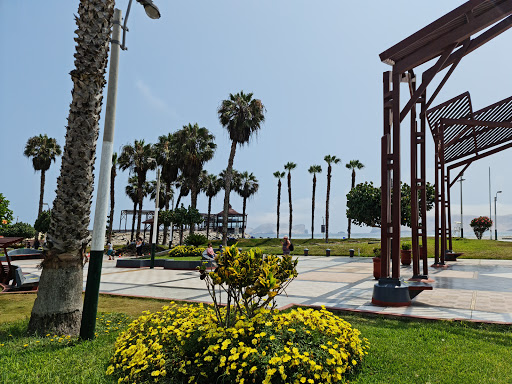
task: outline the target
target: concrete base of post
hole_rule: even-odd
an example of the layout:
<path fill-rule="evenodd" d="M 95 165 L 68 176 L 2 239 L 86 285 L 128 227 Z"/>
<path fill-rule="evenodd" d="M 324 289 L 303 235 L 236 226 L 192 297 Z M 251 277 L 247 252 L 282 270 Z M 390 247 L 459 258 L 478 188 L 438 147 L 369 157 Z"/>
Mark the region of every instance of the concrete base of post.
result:
<path fill-rule="evenodd" d="M 305 248 L 304 251 L 304 256 L 308 256 L 309 249 Z"/>
<path fill-rule="evenodd" d="M 411 300 L 408 286 L 404 284 L 403 279 L 385 278 L 381 278 L 374 286 L 372 300 L 372 304 L 380 306 L 392 306 L 394 307 L 407 306 L 411 305 Z"/>
<path fill-rule="evenodd" d="M 330 249 L 326 249 L 326 256 L 330 256 L 331 249 L 330 251 Z"/>

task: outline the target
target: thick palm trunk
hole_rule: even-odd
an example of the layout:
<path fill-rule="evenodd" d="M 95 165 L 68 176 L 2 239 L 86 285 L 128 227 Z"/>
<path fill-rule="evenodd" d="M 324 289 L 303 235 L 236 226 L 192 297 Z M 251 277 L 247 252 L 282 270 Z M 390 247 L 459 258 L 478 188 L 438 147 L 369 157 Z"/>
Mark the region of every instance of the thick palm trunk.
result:
<path fill-rule="evenodd" d="M 280 204 L 281 192 L 281 188 L 282 184 L 280 179 L 279 178 L 278 184 L 278 188 L 277 205 L 277 238 L 279 238 L 280 216 Z"/>
<path fill-rule="evenodd" d="M 114 0 L 81 0 L 78 11 L 75 62 L 76 69 L 71 71 L 73 87 L 61 172 L 57 184 L 57 192 L 51 215 L 51 222 L 48 234 L 48 247 L 44 252 L 43 267 L 37 297 L 33 307 L 29 324 L 29 332 L 36 332 L 43 335 L 48 333 L 62 335 L 79 333 L 82 309 L 83 267 L 86 247 L 89 239 L 90 208 L 92 198 L 94 177 L 93 172 L 102 101 L 102 94 L 105 83 L 105 70 L 108 58 L 109 40 L 113 17 L 114 7 Z"/>
<path fill-rule="evenodd" d="M 351 237 L 351 221 L 349 217 L 348 219 L 348 224 L 347 231 L 348 239 L 352 238 Z M 355 178 L 356 176 L 354 168 L 352 171 L 352 176 L 351 189 L 354 189 L 355 185 Z"/>
<path fill-rule="evenodd" d="M 331 173 L 331 167 L 329 164 L 328 168 L 327 179 L 327 185 L 326 206 L 326 219 L 325 234 L 326 232 L 325 239 L 326 243 L 328 243 L 329 237 L 329 205 L 330 193 Z"/>
<path fill-rule="evenodd" d="M 288 187 L 289 207 L 289 232 L 288 236 L 291 240 L 292 230 L 292 213 L 293 211 L 292 206 L 291 187 L 291 174 L 289 171 L 288 176 Z"/>
<path fill-rule="evenodd" d="M 232 171 L 234 159 L 236 151 L 236 141 L 232 141 L 231 149 L 225 176 L 225 194 L 223 212 L 222 240 L 223 247 L 227 246 L 227 239 L 229 206 L 229 201 L 231 185 Z"/>
<path fill-rule="evenodd" d="M 136 221 L 137 211 L 137 202 L 134 202 L 133 211 L 132 221 L 131 236 L 131 242 L 135 241 L 134 240 L 135 225 Z"/>
<path fill-rule="evenodd" d="M 111 176 L 110 197 L 110 213 L 109 220 L 108 237 L 108 241 L 110 244 L 112 240 L 113 222 L 114 213 L 115 201 L 115 194 L 114 192 L 116 172 L 115 167 L 111 167 Z"/>
<path fill-rule="evenodd" d="M 207 224 L 207 240 L 209 240 L 209 235 L 210 223 L 211 205 L 212 197 L 210 196 L 208 200 L 208 207 Z"/>
<path fill-rule="evenodd" d="M 314 236 L 314 219 L 315 205 L 315 201 L 316 183 L 316 175 L 314 175 L 313 177 L 313 181 L 312 200 L 312 216 L 311 233 L 311 237 L 313 240 Z"/>

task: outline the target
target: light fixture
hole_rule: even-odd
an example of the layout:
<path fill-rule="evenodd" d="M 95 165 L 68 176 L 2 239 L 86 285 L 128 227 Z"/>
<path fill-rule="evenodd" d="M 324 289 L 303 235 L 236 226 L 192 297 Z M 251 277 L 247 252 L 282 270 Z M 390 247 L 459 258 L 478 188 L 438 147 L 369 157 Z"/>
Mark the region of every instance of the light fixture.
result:
<path fill-rule="evenodd" d="M 146 14 L 152 19 L 159 19 L 161 16 L 160 12 L 157 6 L 150 0 L 137 0 L 137 2 L 144 6 Z"/>

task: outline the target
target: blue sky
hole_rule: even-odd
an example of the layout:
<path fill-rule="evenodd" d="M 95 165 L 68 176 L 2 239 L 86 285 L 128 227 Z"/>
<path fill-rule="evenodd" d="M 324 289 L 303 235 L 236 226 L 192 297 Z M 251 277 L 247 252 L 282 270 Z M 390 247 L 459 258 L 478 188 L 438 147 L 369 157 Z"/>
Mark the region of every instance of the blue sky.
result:
<path fill-rule="evenodd" d="M 239 170 L 253 172 L 260 182 L 260 192 L 248 203 L 248 226 L 253 228 L 263 223 L 275 223 L 277 181 L 272 174 L 290 160 L 298 164 L 292 175 L 294 223 L 310 226 L 311 176 L 306 170 L 313 164 L 321 164 L 325 172 L 318 176 L 316 222 L 318 230 L 325 212 L 326 164 L 322 159 L 328 154 L 339 156 L 343 162 L 333 168 L 330 232 L 346 231 L 345 196 L 350 187 L 350 173 L 343 165 L 356 158 L 367 166 L 357 174 L 357 182 L 367 180 L 380 184 L 380 137 L 382 133 L 382 72 L 391 68 L 380 62 L 378 54 L 462 3 L 455 0 L 370 2 L 280 0 L 241 1 L 235 0 L 156 1 L 163 17 L 159 20 L 150 20 L 140 5 L 134 3 L 129 19 L 128 50 L 121 53 L 114 149 L 140 138 L 153 143 L 159 136 L 196 122 L 212 131 L 218 146 L 214 159 L 205 166 L 210 173 L 218 173 L 227 166 L 230 142 L 227 134 L 219 123 L 216 111 L 221 101 L 233 93 L 243 90 L 262 100 L 267 110 L 266 121 L 257 137 L 247 146 L 237 149 L 234 167 Z M 39 193 L 39 174 L 33 171 L 31 161 L 22 155 L 28 137 L 44 133 L 56 138 L 63 147 L 72 86 L 69 73 L 73 68 L 75 14 L 79 1 L 0 0 L 0 108 L 2 183 L 0 190 L 11 202 L 15 218 L 32 224 L 35 220 Z M 463 92 L 470 90 L 474 111 L 511 95 L 512 81 L 509 72 L 511 55 L 512 32 L 508 31 L 464 59 L 436 100 L 435 105 Z M 492 173 L 492 191 L 502 190 L 498 203 L 499 214 L 512 214 L 512 184 L 508 170 L 512 152 L 506 151 L 473 164 L 465 173 L 464 192 L 464 212 L 467 218 L 489 214 L 488 185 L 488 167 Z M 132 205 L 124 193 L 128 173 L 122 171 L 116 180 L 116 227 L 121 209 L 131 209 Z M 53 202 L 60 163 L 59 159 L 47 172 L 45 202 Z M 402 129 L 402 180 L 409 182 L 408 127 L 406 123 Z M 434 178 L 432 138 L 428 135 L 427 154 L 428 180 Z M 288 211 L 286 195 L 282 195 L 281 222 L 287 223 Z M 459 212 L 459 190 L 457 185 L 452 200 L 454 212 Z M 242 211 L 241 199 L 233 194 L 231 199 L 234 209 Z M 200 211 L 207 211 L 207 201 L 203 194 L 197 203 Z M 213 202 L 213 212 L 222 210 L 221 194 Z M 117 0 L 117 7 L 125 13 L 127 2 Z M 155 205 L 147 199 L 144 208 L 150 209 Z M 103 115 L 100 124 L 100 139 L 104 122 Z"/>

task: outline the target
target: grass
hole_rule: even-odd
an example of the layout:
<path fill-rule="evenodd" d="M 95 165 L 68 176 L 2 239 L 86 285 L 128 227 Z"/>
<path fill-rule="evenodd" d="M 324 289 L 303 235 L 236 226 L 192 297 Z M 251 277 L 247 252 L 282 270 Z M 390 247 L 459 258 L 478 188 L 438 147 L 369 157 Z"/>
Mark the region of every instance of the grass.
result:
<path fill-rule="evenodd" d="M 291 255 L 304 255 L 304 248 L 308 248 L 309 255 L 320 256 L 325 256 L 327 247 L 331 250 L 331 255 L 336 255 L 349 256 L 349 249 L 354 249 L 357 256 L 373 257 L 373 249 L 380 247 L 380 240 L 372 239 L 356 239 L 330 239 L 329 243 L 325 243 L 323 239 L 292 239 L 295 249 Z M 467 239 L 453 238 L 453 251 L 465 253 L 458 259 L 493 259 L 512 260 L 512 242 L 487 240 Z M 264 253 L 278 254 L 282 253 L 281 243 L 279 239 L 272 238 L 270 239 L 239 239 L 238 247 L 243 248 L 260 247 Z M 431 237 L 427 241 L 428 256 L 434 258 L 435 240 Z M 410 242 L 412 238 L 403 238 L 403 242 Z M 214 247 L 218 246 L 219 241 L 214 241 Z"/>
<path fill-rule="evenodd" d="M 512 353 L 512 332 L 510 326 L 462 322 L 417 320 L 372 316 L 345 312 L 338 314 L 362 332 L 362 336 L 369 339 L 372 346 L 359 373 L 349 378 L 351 383 L 363 384 L 378 383 L 428 383 L 432 384 L 451 383 L 512 383 Z M 104 375 L 117 335 L 133 316 L 138 316 L 144 310 L 157 311 L 168 301 L 100 295 L 99 311 L 117 312 L 98 315 L 97 332 L 98 336 L 95 340 L 83 342 L 73 338 L 27 336 L 25 331 L 35 295 L 1 295 L 0 300 L 1 315 L 0 322 L 0 382 L 43 383 L 113 383 L 112 379 Z"/>

